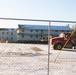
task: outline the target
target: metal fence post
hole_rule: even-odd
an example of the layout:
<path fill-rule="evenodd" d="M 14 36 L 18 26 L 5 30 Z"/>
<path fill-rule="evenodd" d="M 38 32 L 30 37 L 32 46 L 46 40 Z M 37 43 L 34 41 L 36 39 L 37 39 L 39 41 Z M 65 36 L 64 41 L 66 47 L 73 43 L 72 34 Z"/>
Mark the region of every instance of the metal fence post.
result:
<path fill-rule="evenodd" d="M 47 75 L 49 75 L 49 71 L 50 67 L 49 69 L 50 64 L 49 66 L 50 56 L 50 30 L 51 26 L 50 28 L 51 22 L 49 20 L 48 32 L 48 70 Z"/>

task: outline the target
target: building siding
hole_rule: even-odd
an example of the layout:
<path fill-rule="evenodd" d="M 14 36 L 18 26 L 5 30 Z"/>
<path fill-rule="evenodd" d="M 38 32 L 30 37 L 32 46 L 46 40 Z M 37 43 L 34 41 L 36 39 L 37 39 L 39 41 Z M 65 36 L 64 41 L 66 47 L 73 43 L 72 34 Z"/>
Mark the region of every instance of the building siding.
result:
<path fill-rule="evenodd" d="M 38 26 L 36 25 L 36 26 L 33 25 L 33 26 L 32 25 L 19 25 L 19 27 L 17 31 L 17 40 L 24 40 L 24 41 L 41 41 L 45 37 L 47 38 L 48 37 L 48 26 L 42 26 L 42 29 L 41 26 Z M 71 31 L 71 28 L 68 27 L 67 26 L 64 26 L 64 28 L 66 28 L 66 29 L 63 30 L 63 27 L 61 28 L 61 26 L 60 27 L 59 26 L 58 27 L 56 25 L 57 29 L 55 28 L 55 26 L 51 27 L 52 29 L 50 29 L 50 36 L 54 36 L 55 37 L 55 36 L 58 36 L 60 33 L 64 31 L 68 32 Z M 54 27 L 54 28 L 53 27 Z M 67 27 L 67 28 L 66 27 Z M 59 30 L 60 29 L 60 30 Z M 23 37 L 22 36 L 23 36 Z"/>
<path fill-rule="evenodd" d="M 10 42 L 16 42 L 17 40 L 17 35 L 15 30 L 10 28 L 8 29 L 9 28 L 5 29 L 0 29 L 0 40 L 6 40 Z"/>

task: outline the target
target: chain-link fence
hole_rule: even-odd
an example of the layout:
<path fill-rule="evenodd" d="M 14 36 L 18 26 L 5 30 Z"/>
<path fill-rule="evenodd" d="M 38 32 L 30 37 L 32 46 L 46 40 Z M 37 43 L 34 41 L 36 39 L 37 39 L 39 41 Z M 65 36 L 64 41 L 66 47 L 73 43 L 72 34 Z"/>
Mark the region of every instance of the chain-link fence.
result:
<path fill-rule="evenodd" d="M 3 75 L 37 75 L 42 75 L 40 74 L 49 75 L 75 75 L 76 73 L 76 56 L 75 58 L 76 52 L 76 34 L 75 25 L 76 27 L 75 21 L 63 21 L 47 20 L 43 20 L 29 19 L 25 19 L 7 18 L 0 18 L 0 65 L 0 74 Z"/>

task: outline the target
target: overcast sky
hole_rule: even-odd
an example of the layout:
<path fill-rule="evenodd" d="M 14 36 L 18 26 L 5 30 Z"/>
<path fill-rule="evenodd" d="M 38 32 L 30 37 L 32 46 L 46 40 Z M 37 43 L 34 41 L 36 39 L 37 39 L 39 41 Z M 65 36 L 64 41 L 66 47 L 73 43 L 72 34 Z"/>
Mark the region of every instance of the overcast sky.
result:
<path fill-rule="evenodd" d="M 54 20 L 67 20 L 76 21 L 76 0 L 0 0 L 0 17 L 7 18 L 16 18 L 31 19 L 39 19 Z"/>

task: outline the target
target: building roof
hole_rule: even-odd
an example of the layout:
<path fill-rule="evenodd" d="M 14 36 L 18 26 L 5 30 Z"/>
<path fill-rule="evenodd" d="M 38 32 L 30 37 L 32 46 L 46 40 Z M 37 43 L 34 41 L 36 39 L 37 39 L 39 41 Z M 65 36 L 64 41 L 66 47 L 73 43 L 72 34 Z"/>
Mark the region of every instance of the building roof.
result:
<path fill-rule="evenodd" d="M 16 29 L 12 28 L 0 28 L 1 32 L 2 30 L 7 31 L 14 31 Z"/>
<path fill-rule="evenodd" d="M 22 25 L 20 24 L 18 25 L 20 29 L 21 28 L 32 29 L 44 30 L 48 30 L 48 25 Z M 72 29 L 68 26 L 63 26 L 51 25 L 50 28 L 50 30 L 66 30 L 71 31 Z"/>

